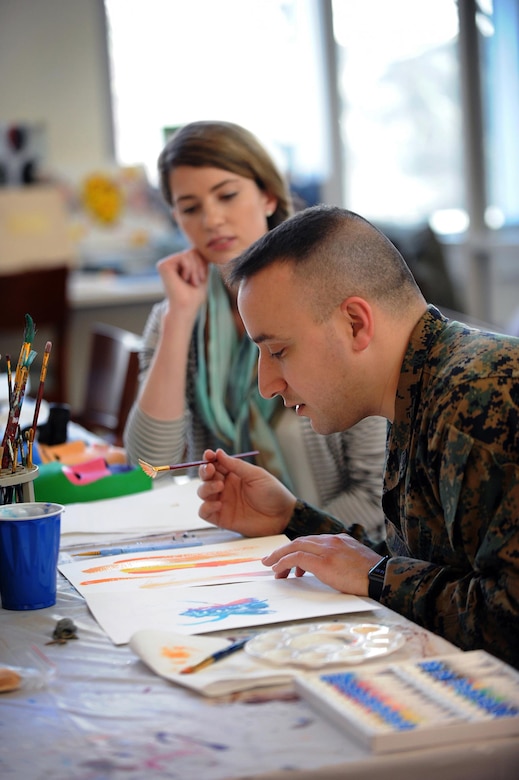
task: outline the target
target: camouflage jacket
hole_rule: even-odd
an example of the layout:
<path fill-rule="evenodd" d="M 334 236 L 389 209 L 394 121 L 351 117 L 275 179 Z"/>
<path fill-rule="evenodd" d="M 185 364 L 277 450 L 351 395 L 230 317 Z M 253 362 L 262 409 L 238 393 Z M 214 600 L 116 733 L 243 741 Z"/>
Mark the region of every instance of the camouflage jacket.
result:
<path fill-rule="evenodd" d="M 383 506 L 386 519 L 388 562 L 381 603 L 466 650 L 483 648 L 519 668 L 519 339 L 470 329 L 459 323 L 447 320 L 431 305 L 414 329 L 401 369 L 393 424 L 389 428 Z M 338 533 L 344 530 L 340 523 L 299 501 L 286 533 L 293 537 L 311 533 Z M 348 529 L 357 538 L 363 538 L 359 526 Z"/>

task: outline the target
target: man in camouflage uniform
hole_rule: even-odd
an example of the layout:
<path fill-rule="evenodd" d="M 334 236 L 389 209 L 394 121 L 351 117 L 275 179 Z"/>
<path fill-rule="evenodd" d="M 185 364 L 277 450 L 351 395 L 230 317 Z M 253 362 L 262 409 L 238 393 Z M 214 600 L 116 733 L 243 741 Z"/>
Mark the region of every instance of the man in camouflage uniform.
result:
<path fill-rule="evenodd" d="M 365 416 L 382 414 L 389 420 L 387 457 L 383 499 L 387 533 L 385 546 L 371 546 L 354 520 L 347 530 L 337 520 L 298 500 L 265 471 L 221 453 L 205 452 L 212 464 L 201 468 L 200 515 L 215 524 L 253 536 L 284 532 L 293 540 L 263 560 L 279 578 L 308 571 L 339 591 L 378 598 L 383 604 L 466 650 L 483 648 L 519 668 L 519 339 L 474 330 L 445 318 L 434 306 L 428 306 L 400 254 L 382 234 L 359 216 L 339 208 L 319 206 L 299 213 L 258 241 L 234 263 L 229 283 L 239 284 L 238 305 L 249 335 L 259 346 L 259 389 L 267 397 L 278 394 L 299 413 L 309 417 L 315 430 L 324 434 L 350 426 Z"/>

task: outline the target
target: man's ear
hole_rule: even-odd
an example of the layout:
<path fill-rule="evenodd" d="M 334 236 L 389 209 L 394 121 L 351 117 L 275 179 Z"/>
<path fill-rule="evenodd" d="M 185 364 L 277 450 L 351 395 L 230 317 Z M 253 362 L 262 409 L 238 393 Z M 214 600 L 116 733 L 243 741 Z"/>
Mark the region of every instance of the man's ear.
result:
<path fill-rule="evenodd" d="M 341 310 L 348 319 L 352 330 L 353 337 L 352 346 L 357 351 L 362 351 L 368 347 L 373 337 L 374 329 L 374 319 L 372 307 L 365 299 L 357 296 L 353 296 L 344 300 L 341 305 Z"/>

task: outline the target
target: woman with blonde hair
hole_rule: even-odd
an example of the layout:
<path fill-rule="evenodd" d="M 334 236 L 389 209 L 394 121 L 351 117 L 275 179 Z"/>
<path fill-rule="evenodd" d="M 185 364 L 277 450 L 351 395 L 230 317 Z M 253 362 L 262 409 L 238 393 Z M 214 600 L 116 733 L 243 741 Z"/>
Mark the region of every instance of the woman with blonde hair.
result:
<path fill-rule="evenodd" d="M 381 496 L 385 448 L 386 422 L 381 418 L 368 418 L 344 433 L 321 436 L 315 433 L 305 418 L 298 418 L 278 397 L 262 399 L 257 387 L 257 347 L 249 340 L 237 310 L 235 294 L 225 285 L 224 267 L 262 235 L 285 220 L 294 210 L 287 184 L 267 151 L 253 134 L 236 124 L 220 121 L 198 121 L 183 126 L 168 141 L 158 160 L 161 191 L 190 247 L 160 261 L 157 266 L 166 290 L 166 299 L 153 307 L 144 330 L 139 394 L 129 416 L 124 437 L 128 459 L 135 464 L 139 458 L 156 465 L 201 459 L 204 449 L 221 447 L 230 453 L 259 450 L 255 460 L 309 502 L 341 519 L 345 524 L 362 523 L 374 540 L 384 535 Z"/>

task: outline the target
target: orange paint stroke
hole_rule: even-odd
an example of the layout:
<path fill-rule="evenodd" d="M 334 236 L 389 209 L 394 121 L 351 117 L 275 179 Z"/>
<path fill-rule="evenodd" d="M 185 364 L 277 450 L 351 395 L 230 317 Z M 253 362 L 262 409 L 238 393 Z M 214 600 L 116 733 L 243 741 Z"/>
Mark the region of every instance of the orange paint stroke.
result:
<path fill-rule="evenodd" d="M 161 655 L 172 660 L 179 661 L 183 662 L 191 658 L 192 654 L 191 650 L 183 646 L 165 646 L 161 648 Z"/>
<path fill-rule="evenodd" d="M 238 564 L 257 562 L 258 558 L 236 558 L 236 559 L 224 561 L 220 560 L 216 561 L 206 561 L 195 564 L 179 564 L 173 563 L 169 564 L 165 563 L 161 565 L 145 565 L 135 568 L 121 568 L 117 566 L 99 567 L 84 570 L 85 573 L 117 571 L 121 574 L 131 576 L 116 576 L 87 580 L 80 583 L 83 586 L 92 585 L 109 582 L 146 577 L 164 573 L 170 571 L 180 570 L 188 568 L 192 569 L 221 567 Z M 122 561 L 118 563 L 126 563 L 126 561 Z M 136 559 L 127 559 L 131 561 Z"/>

